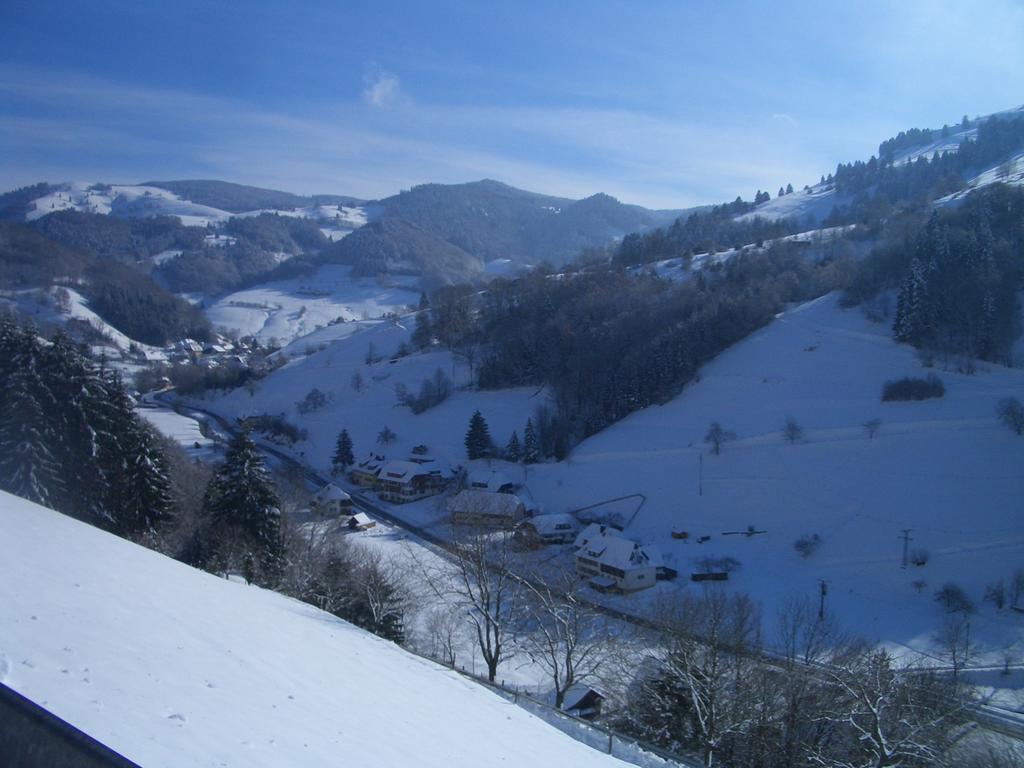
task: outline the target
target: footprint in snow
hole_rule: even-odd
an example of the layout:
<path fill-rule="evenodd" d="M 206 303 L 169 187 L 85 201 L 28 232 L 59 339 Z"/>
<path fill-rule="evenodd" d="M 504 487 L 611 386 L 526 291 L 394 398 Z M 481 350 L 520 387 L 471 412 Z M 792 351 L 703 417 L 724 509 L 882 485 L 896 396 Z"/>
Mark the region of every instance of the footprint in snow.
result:
<path fill-rule="evenodd" d="M 180 713 L 173 713 L 166 716 L 166 719 L 179 721 L 183 723 L 187 722 L 187 717 Z"/>

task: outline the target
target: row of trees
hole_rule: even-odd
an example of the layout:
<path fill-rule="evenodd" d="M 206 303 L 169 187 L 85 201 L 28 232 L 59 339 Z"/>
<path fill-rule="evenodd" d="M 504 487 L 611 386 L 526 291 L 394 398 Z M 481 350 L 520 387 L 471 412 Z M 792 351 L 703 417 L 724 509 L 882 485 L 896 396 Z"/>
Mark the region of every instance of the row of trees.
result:
<path fill-rule="evenodd" d="M 0 394 L 0 487 L 126 537 L 149 534 L 172 513 L 172 501 L 164 454 L 152 429 L 134 413 L 134 405 L 116 371 L 94 362 L 64 334 L 58 332 L 48 344 L 43 342 L 32 325 L 19 326 L 10 316 L 0 315 L 0 378 L 6 383 Z"/>

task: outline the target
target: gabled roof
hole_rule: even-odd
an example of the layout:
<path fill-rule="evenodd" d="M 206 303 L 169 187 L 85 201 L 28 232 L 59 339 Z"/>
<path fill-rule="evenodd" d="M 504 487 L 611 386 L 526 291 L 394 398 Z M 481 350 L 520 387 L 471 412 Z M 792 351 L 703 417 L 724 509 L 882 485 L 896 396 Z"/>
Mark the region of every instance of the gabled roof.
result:
<path fill-rule="evenodd" d="M 379 477 L 383 480 L 395 482 L 408 482 L 417 476 L 425 476 L 431 474 L 431 470 L 427 467 L 409 461 L 397 460 L 392 460 L 382 467 Z"/>
<path fill-rule="evenodd" d="M 328 483 L 317 492 L 314 497 L 320 503 L 331 501 L 350 501 L 351 497 L 348 493 L 341 489 L 333 483 Z"/>
<path fill-rule="evenodd" d="M 505 474 L 493 469 L 483 468 L 471 470 L 467 478 L 467 484 L 472 487 L 477 487 L 479 490 L 485 488 L 490 491 L 498 491 L 501 487 L 514 484 Z"/>
<path fill-rule="evenodd" d="M 565 513 L 559 514 L 537 515 L 522 522 L 521 525 L 530 525 L 541 535 L 547 535 L 568 532 L 576 532 L 579 528 L 579 523 L 572 515 Z M 568 528 L 558 528 L 567 524 Z"/>
<path fill-rule="evenodd" d="M 364 512 L 359 512 L 351 516 L 350 520 L 350 524 L 354 524 L 357 526 L 373 525 L 374 521 Z"/>
<path fill-rule="evenodd" d="M 497 493 L 482 490 L 464 489 L 448 500 L 448 510 L 453 513 L 483 514 L 490 515 L 514 516 L 520 512 L 523 506 L 522 502 L 515 494 Z"/>
<path fill-rule="evenodd" d="M 377 471 L 386 460 L 385 456 L 380 454 L 375 454 L 371 452 L 367 457 L 357 463 L 355 468 L 366 471 L 373 472 Z"/>
<path fill-rule="evenodd" d="M 601 563 L 624 571 L 644 567 L 656 567 L 659 557 L 655 548 L 645 547 L 637 542 L 616 535 L 612 529 L 593 523 L 577 537 L 578 554 L 594 559 Z M 581 545 L 581 539 L 585 539 Z"/>

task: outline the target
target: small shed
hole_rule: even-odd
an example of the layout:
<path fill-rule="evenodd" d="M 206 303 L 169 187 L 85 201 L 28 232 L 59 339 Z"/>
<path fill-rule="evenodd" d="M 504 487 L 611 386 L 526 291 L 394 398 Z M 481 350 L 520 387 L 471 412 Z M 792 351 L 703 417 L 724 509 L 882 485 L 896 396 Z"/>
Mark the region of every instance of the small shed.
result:
<path fill-rule="evenodd" d="M 586 720 L 593 720 L 600 716 L 603 704 L 606 697 L 604 693 L 592 687 L 584 685 L 578 685 L 572 687 L 566 692 L 562 708 L 567 713 Z"/>
<path fill-rule="evenodd" d="M 369 517 L 365 512 L 358 512 L 349 518 L 346 526 L 352 531 L 364 531 L 376 526 L 376 522 Z"/>

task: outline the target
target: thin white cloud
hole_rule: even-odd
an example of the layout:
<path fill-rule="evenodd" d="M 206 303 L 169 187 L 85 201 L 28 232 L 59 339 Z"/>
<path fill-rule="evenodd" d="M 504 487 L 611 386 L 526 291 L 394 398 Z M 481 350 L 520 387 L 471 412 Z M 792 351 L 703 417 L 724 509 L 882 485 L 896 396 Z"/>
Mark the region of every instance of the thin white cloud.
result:
<path fill-rule="evenodd" d="M 365 103 L 377 108 L 385 108 L 391 106 L 398 100 L 400 93 L 400 82 L 398 76 L 382 69 L 378 66 L 370 64 L 364 77 L 364 87 L 362 93 L 362 98 Z"/>

